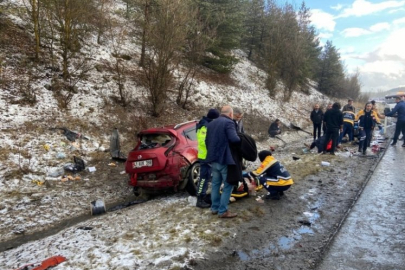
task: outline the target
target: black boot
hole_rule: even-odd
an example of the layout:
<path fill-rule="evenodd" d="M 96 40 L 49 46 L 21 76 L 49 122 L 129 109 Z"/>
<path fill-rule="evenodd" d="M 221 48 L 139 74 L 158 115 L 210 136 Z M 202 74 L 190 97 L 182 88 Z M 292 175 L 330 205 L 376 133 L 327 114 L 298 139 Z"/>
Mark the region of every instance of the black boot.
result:
<path fill-rule="evenodd" d="M 210 208 L 211 205 L 205 202 L 203 197 L 199 196 L 198 195 L 197 200 L 196 207 L 203 208 Z"/>

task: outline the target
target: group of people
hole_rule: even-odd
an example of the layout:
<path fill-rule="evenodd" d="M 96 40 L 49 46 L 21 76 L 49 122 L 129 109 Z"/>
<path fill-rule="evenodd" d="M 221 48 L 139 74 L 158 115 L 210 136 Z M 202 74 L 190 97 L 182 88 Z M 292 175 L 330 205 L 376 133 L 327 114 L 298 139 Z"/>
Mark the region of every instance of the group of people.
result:
<path fill-rule="evenodd" d="M 400 132 L 405 133 L 405 102 L 398 96 L 396 107 L 389 113 L 384 116 L 379 113 L 375 100 L 366 103 L 364 109 L 360 110 L 357 114 L 352 99 L 348 99 L 348 103 L 341 109 L 340 103 L 329 104 L 324 114 L 319 104 L 315 104 L 311 113 L 310 118 L 313 124 L 313 137 L 314 141 L 310 148 L 318 147 L 318 152 L 325 153 L 328 149 L 333 156 L 336 150 L 340 145 L 344 137 L 348 134 L 349 142 L 354 142 L 354 124 L 358 123 L 358 132 L 359 146 L 358 151 L 365 155 L 372 139 L 372 133 L 376 126 L 382 129 L 381 119 L 387 116 L 392 116 L 398 112 L 398 118 L 397 125 L 392 145 L 396 145 Z M 321 136 L 321 126 L 324 132 L 324 136 Z"/>
<path fill-rule="evenodd" d="M 197 185 L 197 201 L 196 206 L 200 208 L 210 208 L 212 214 L 217 215 L 221 218 L 232 218 L 238 215 L 229 211 L 228 206 L 233 188 L 240 182 L 243 181 L 242 170 L 242 157 L 252 161 L 259 157 L 261 164 L 258 169 L 248 172 L 250 176 L 258 178 L 263 186 L 268 190 L 268 199 L 278 200 L 293 183 L 293 180 L 287 170 L 273 157 L 271 152 L 266 150 L 262 151 L 257 154 L 256 145 L 253 139 L 244 133 L 242 118 L 244 113 L 238 108 L 233 109 L 228 105 L 222 107 L 220 112 L 215 109 L 210 109 L 205 117 L 204 115 L 197 125 L 198 157 L 201 165 L 199 181 Z M 208 184 L 211 181 L 211 189 L 210 202 L 205 201 Z"/>

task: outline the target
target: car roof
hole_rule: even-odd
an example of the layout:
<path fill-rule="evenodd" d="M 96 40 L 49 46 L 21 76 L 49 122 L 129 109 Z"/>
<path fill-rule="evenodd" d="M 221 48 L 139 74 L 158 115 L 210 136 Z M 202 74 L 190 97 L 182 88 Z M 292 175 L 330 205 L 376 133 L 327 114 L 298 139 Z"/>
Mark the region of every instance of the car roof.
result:
<path fill-rule="evenodd" d="M 139 134 L 163 133 L 168 133 L 174 135 L 176 135 L 176 133 L 183 130 L 196 125 L 199 122 L 196 120 L 191 120 L 193 121 L 188 121 L 186 122 L 174 125 L 174 124 L 156 128 L 151 128 L 140 131 Z"/>

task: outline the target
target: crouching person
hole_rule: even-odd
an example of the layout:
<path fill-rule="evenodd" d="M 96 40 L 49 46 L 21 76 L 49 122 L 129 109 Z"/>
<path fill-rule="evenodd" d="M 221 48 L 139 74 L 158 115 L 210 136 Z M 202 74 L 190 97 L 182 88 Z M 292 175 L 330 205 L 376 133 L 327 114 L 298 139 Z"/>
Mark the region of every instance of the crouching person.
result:
<path fill-rule="evenodd" d="M 284 195 L 284 191 L 288 190 L 294 182 L 289 173 L 280 162 L 275 159 L 270 151 L 265 150 L 258 153 L 261 164 L 258 169 L 249 173 L 253 176 L 258 177 L 262 185 L 266 188 L 269 193 L 266 198 L 274 200 L 278 200 Z"/>

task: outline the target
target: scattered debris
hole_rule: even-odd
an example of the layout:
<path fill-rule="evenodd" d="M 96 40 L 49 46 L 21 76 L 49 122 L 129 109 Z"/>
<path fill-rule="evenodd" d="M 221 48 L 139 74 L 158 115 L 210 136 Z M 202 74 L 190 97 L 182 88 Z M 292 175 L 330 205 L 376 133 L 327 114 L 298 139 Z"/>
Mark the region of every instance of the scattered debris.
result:
<path fill-rule="evenodd" d="M 32 183 L 39 185 L 37 186 L 42 186 L 45 182 L 46 181 L 36 180 L 32 180 Z"/>
<path fill-rule="evenodd" d="M 112 133 L 110 140 L 110 153 L 112 158 L 115 159 L 124 161 L 127 159 L 125 154 L 123 154 L 120 150 L 120 143 L 118 130 L 119 129 L 115 128 Z"/>
<path fill-rule="evenodd" d="M 74 164 L 70 163 L 66 164 L 64 167 L 65 170 L 76 173 L 77 172 L 79 172 L 85 169 L 85 164 L 83 160 L 81 158 L 74 156 Z"/>
<path fill-rule="evenodd" d="M 322 161 L 321 164 L 323 166 L 330 166 L 330 163 L 325 161 Z"/>
<path fill-rule="evenodd" d="M 89 140 L 89 138 L 88 138 L 83 135 L 82 134 L 71 131 L 65 127 L 60 127 L 62 128 L 56 127 L 58 128 L 50 128 L 50 130 L 58 130 L 58 129 L 63 131 L 63 133 L 61 134 L 65 135 L 68 140 L 72 142 L 75 142 L 76 139 L 82 139 Z"/>
<path fill-rule="evenodd" d="M 94 227 L 85 226 L 81 226 L 76 229 L 83 230 L 92 230 L 93 228 Z"/>
<path fill-rule="evenodd" d="M 48 173 L 49 178 L 50 177 L 54 177 L 55 178 L 63 175 L 64 173 L 64 168 L 58 168 Z"/>
<path fill-rule="evenodd" d="M 101 199 L 97 199 L 97 200 L 91 202 L 90 207 L 91 216 L 92 215 L 97 215 L 102 214 L 106 212 L 106 208 L 104 203 Z"/>
<path fill-rule="evenodd" d="M 62 256 L 57 255 L 44 260 L 40 264 L 36 263 L 27 264 L 23 266 L 16 269 L 14 270 L 29 270 L 27 269 L 34 270 L 45 270 L 53 267 L 67 260 L 66 259 L 66 258 Z"/>
<path fill-rule="evenodd" d="M 116 165 L 116 164 L 112 162 L 108 164 L 108 166 L 115 167 Z"/>
<path fill-rule="evenodd" d="M 96 167 L 88 167 L 88 171 L 91 172 L 95 172 L 96 171 Z"/>
<path fill-rule="evenodd" d="M 66 158 L 66 154 L 62 152 L 60 152 L 56 154 L 56 158 L 61 159 L 62 159 Z"/>
<path fill-rule="evenodd" d="M 46 150 L 44 151 L 49 151 L 50 149 L 50 145 L 46 144 L 42 147 Z"/>

